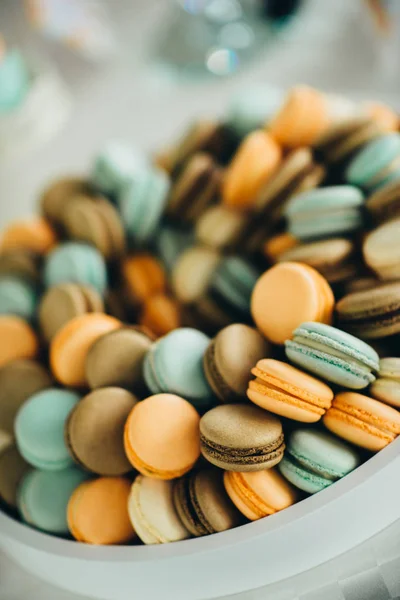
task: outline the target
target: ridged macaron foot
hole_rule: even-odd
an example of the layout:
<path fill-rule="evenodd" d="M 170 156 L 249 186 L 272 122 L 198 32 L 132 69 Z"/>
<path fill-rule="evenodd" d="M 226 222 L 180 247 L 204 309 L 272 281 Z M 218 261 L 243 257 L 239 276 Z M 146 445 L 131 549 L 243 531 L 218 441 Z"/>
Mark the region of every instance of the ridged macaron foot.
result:
<path fill-rule="evenodd" d="M 28 250 L 42 255 L 46 254 L 56 246 L 57 240 L 55 232 L 46 220 L 41 218 L 29 219 L 31 220 L 17 221 L 11 224 L 5 229 L 0 238 L 0 248 L 2 252 L 9 250 Z"/>
<path fill-rule="evenodd" d="M 292 339 L 285 342 L 285 351 L 289 360 L 322 378 L 341 386 L 353 389 L 363 389 L 375 380 L 375 375 L 379 369 L 379 356 L 373 348 L 361 340 L 339 329 L 319 323 L 305 322 L 294 331 Z"/>
<path fill-rule="evenodd" d="M 299 429 L 292 432 L 289 436 L 284 458 L 279 465 L 279 469 L 286 479 L 298 488 L 308 493 L 313 494 L 326 488 L 352 471 L 360 464 L 360 456 L 354 448 L 327 432 L 310 429 Z"/>
<path fill-rule="evenodd" d="M 396 357 L 385 357 L 380 360 L 379 374 L 375 382 L 371 385 L 370 392 L 373 397 L 396 408 L 400 409 L 400 358 Z"/>
<path fill-rule="evenodd" d="M 231 471 L 258 471 L 272 467 L 279 463 L 283 456 L 285 446 L 281 422 L 273 415 L 255 406 L 236 404 L 219 406 L 211 410 L 202 417 L 200 424 L 200 432 L 201 452 L 206 459 L 217 467 Z"/>
<path fill-rule="evenodd" d="M 308 240 L 352 233 L 363 226 L 363 212 L 364 198 L 363 194 L 358 188 L 348 185 L 341 186 L 331 186 L 307 191 L 292 197 L 285 209 L 285 213 L 288 223 L 288 231 L 298 239 L 303 240 Z"/>
<path fill-rule="evenodd" d="M 176 510 L 185 528 L 195 537 L 199 537 L 228 530 L 240 525 L 243 520 L 241 515 L 228 497 L 224 487 L 222 471 L 209 469 L 190 474 L 176 481 L 174 485 L 174 502 Z"/>
<path fill-rule="evenodd" d="M 199 426 L 200 416 L 191 404 L 182 398 L 172 394 L 157 394 L 146 399 L 135 406 L 131 412 L 125 426 L 124 441 L 126 454 L 132 465 L 142 474 L 150 477 L 167 480 L 179 477 L 190 471 L 200 456 L 200 441 Z"/>
<path fill-rule="evenodd" d="M 61 536 L 68 535 L 67 508 L 70 498 L 77 487 L 87 480 L 89 476 L 76 467 L 70 467 L 59 471 L 53 472 L 34 469 L 26 474 L 19 487 L 17 500 L 19 511 L 24 522 L 40 530 Z"/>
<path fill-rule="evenodd" d="M 331 404 L 334 395 L 332 391 L 327 385 L 290 365 L 273 359 L 261 359 L 251 371 L 257 379 L 249 381 L 247 395 L 250 400 L 262 408 L 290 419 L 310 423 L 319 421 Z"/>
<path fill-rule="evenodd" d="M 22 359 L 33 359 L 38 355 L 39 349 L 39 341 L 35 332 L 31 326 L 24 320 L 15 316 L 6 315 L 0 317 L 0 338 L 2 341 L 0 348 L 0 368 L 13 360 Z"/>
<path fill-rule="evenodd" d="M 374 191 L 390 182 L 400 178 L 400 135 L 397 131 L 379 137 L 369 143 L 357 153 L 348 167 L 345 175 L 348 182 L 370 191 Z"/>
<path fill-rule="evenodd" d="M 0 276 L 0 315 L 13 315 L 18 316 L 28 321 L 32 321 L 36 315 L 37 301 L 37 293 L 35 287 L 31 284 L 23 280 L 16 277 L 4 276 Z"/>
<path fill-rule="evenodd" d="M 133 540 L 136 536 L 128 515 L 128 501 L 131 485 L 130 481 L 123 477 L 103 477 L 84 482 L 76 488 L 69 500 L 67 510 L 68 530 L 77 541 L 94 545 L 117 545 L 126 544 Z"/>
<path fill-rule="evenodd" d="M 74 392 L 55 388 L 49 388 L 33 395 L 23 404 L 18 413 L 15 422 L 15 437 L 19 451 L 28 463 L 40 469 L 55 471 L 63 469 L 74 463 L 70 455 L 64 439 L 64 427 L 70 413 L 80 400 L 80 396 Z"/>
<path fill-rule="evenodd" d="M 399 245 L 400 227 L 400 217 L 383 224 L 368 234 L 363 243 L 363 253 L 365 262 L 377 275 L 381 280 L 394 280 L 400 278 L 400 249 Z"/>
<path fill-rule="evenodd" d="M 257 330 L 246 325 L 237 323 L 222 329 L 210 343 L 203 358 L 205 375 L 209 384 L 220 401 L 227 403 L 241 402 L 245 399 L 248 380 L 251 369 L 259 360 L 268 356 L 271 352 L 270 346 Z"/>
<path fill-rule="evenodd" d="M 90 285 L 94 287 L 99 293 L 103 295 L 108 285 L 108 280 L 107 271 L 104 259 L 97 249 L 87 244 L 79 242 L 66 242 L 61 244 L 49 254 L 46 260 L 44 268 L 44 282 L 47 287 L 69 282 Z"/>
<path fill-rule="evenodd" d="M 275 468 L 254 472 L 238 472 L 226 471 L 224 474 L 224 482 L 225 488 L 230 498 L 240 512 L 250 520 L 253 521 L 269 516 L 287 508 L 295 503 L 298 499 L 298 495 L 295 489 L 291 485 Z"/>
<path fill-rule="evenodd" d="M 17 495 L 20 484 L 26 473 L 32 468 L 23 458 L 14 444 L 12 444 L 0 451 L 0 501 L 13 510 L 17 508 Z"/>
<path fill-rule="evenodd" d="M 340 437 L 358 446 L 374 452 L 379 451 L 396 439 L 400 432 L 400 412 L 381 402 L 358 393 L 350 392 L 343 392 L 336 396 L 330 409 L 323 418 L 324 425 L 331 431 Z"/>
<path fill-rule="evenodd" d="M 183 540 L 190 537 L 190 533 L 183 524 L 176 511 L 173 499 L 174 482 L 154 479 L 140 475 L 135 480 L 132 486 L 128 502 L 129 517 L 137 534 L 144 544 L 149 545 L 169 543 Z"/>
<path fill-rule="evenodd" d="M 121 387 L 139 394 L 144 393 L 146 389 L 143 374 L 143 365 L 145 357 L 154 341 L 139 327 L 121 327 L 121 328 L 102 335 L 90 348 L 87 356 L 85 368 L 87 381 L 91 389 L 95 389 L 112 386 Z"/>
<path fill-rule="evenodd" d="M 336 310 L 338 318 L 338 326 L 343 329 L 351 333 L 364 339 L 368 339 L 383 338 L 400 332 L 400 285 L 399 281 L 380 285 L 374 288 L 352 293 L 342 298 L 336 305 Z"/>
<path fill-rule="evenodd" d="M 113 387 L 108 387 L 93 391 L 82 399 L 71 412 L 65 425 L 65 440 L 70 453 L 77 464 L 90 472 L 105 476 L 115 476 L 127 474 L 132 468 L 130 463 L 125 453 L 123 440 L 125 423 L 130 413 L 137 402 L 137 398 L 125 389 Z"/>
<path fill-rule="evenodd" d="M 213 392 L 205 376 L 203 364 L 203 357 L 210 343 L 210 338 L 200 331 L 192 328 L 179 328 L 161 338 L 151 346 L 145 358 L 144 365 L 144 377 L 147 385 L 153 394 L 168 392 L 182 396 L 193 404 L 198 410 L 205 410 L 214 403 Z"/>
<path fill-rule="evenodd" d="M 326 280 L 314 268 L 299 263 L 287 262 L 278 264 L 265 272 L 258 280 L 253 291 L 251 301 L 251 312 L 254 320 L 259 330 L 267 339 L 276 344 L 282 344 L 291 337 L 292 333 L 303 321 L 316 321 L 331 324 L 334 305 L 334 298 L 332 290 Z M 295 289 L 297 294 L 292 294 Z"/>

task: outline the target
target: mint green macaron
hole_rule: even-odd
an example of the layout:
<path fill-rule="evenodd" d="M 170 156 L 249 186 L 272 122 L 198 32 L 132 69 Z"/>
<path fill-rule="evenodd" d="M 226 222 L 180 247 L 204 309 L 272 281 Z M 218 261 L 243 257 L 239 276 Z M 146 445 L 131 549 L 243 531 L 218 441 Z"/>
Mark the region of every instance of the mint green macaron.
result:
<path fill-rule="evenodd" d="M 92 169 L 91 180 L 95 187 L 100 191 L 114 198 L 116 198 L 123 187 L 134 175 L 138 169 L 140 170 L 143 166 L 147 164 L 147 160 L 136 148 L 129 144 L 121 141 L 111 141 L 106 146 L 96 158 Z"/>
<path fill-rule="evenodd" d="M 379 357 L 375 350 L 366 343 L 351 335 L 333 327 L 318 322 L 305 322 L 293 332 L 292 340 L 285 341 L 286 355 L 290 361 L 320 377 L 341 386 L 352 389 L 363 389 L 375 380 L 375 375 L 379 370 Z"/>
<path fill-rule="evenodd" d="M 15 315 L 29 321 L 35 317 L 37 302 L 37 295 L 34 286 L 23 280 L 15 277 L 8 276 L 0 277 L 0 315 Z"/>
<path fill-rule="evenodd" d="M 233 321 L 248 321 L 250 317 L 251 296 L 255 285 L 260 275 L 259 271 L 248 261 L 238 256 L 228 256 L 221 260 L 216 269 L 211 280 L 209 293 L 213 299 L 217 302 L 218 306 L 230 315 Z"/>
<path fill-rule="evenodd" d="M 400 178 L 400 134 L 396 132 L 381 136 L 367 144 L 354 158 L 351 162 L 346 172 L 346 180 L 353 185 L 357 185 L 370 191 L 376 190 L 390 182 Z"/>

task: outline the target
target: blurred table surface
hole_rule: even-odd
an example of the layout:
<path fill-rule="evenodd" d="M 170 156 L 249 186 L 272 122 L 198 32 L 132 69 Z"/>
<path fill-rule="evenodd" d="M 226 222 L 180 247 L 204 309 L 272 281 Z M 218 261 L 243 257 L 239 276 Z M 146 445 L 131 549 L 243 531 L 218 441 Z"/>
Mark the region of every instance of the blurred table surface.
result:
<path fill-rule="evenodd" d="M 0 223 L 32 211 L 41 188 L 53 177 L 64 174 L 85 173 L 94 154 L 109 139 L 129 140 L 146 151 L 152 150 L 174 138 L 194 116 L 222 114 L 232 93 L 252 83 L 264 82 L 285 88 L 299 82 L 319 86 L 328 91 L 350 93 L 356 97 L 379 98 L 400 106 L 400 96 L 396 97 L 393 82 L 381 73 L 378 53 L 360 12 L 360 2 L 344 0 L 308 0 L 304 13 L 282 37 L 256 56 L 253 62 L 235 77 L 223 79 L 211 78 L 179 85 L 156 72 L 146 61 L 146 48 L 171 8 L 171 4 L 158 0 L 120 0 L 112 3 L 113 13 L 121 29 L 121 38 L 125 40 L 125 52 L 117 62 L 92 66 L 67 51 L 50 48 L 74 97 L 73 113 L 69 122 L 50 142 L 34 152 L 19 159 L 0 164 Z M 78 597 L 42 583 L 24 572 L 0 553 L 0 600 L 74 600 Z M 10 20 L 15 27 L 15 13 L 10 6 L 15 0 L 3 0 L 0 7 L 0 27 L 6 31 Z"/>

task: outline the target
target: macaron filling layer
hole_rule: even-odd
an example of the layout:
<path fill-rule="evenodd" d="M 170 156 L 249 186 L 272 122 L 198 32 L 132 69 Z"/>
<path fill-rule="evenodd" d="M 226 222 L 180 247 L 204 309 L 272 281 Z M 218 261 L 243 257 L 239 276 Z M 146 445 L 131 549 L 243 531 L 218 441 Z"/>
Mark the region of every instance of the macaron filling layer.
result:
<path fill-rule="evenodd" d="M 198 501 L 195 488 L 195 477 L 188 477 L 177 482 L 175 489 L 175 493 L 179 502 L 180 507 L 184 514 L 186 519 L 191 526 L 191 534 L 198 536 L 202 536 L 214 533 L 216 532 L 205 516 Z"/>
<path fill-rule="evenodd" d="M 224 463 L 237 465 L 262 464 L 266 459 L 271 460 L 282 456 L 285 448 L 284 437 L 282 433 L 277 440 L 265 446 L 257 448 L 234 448 L 218 444 L 208 439 L 201 434 L 200 439 L 201 447 L 205 454 L 220 462 Z"/>

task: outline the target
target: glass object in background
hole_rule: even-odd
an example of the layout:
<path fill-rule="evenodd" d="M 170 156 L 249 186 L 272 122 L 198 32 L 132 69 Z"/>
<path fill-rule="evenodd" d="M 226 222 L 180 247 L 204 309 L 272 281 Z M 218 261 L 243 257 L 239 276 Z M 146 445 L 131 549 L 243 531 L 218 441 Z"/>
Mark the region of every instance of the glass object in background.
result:
<path fill-rule="evenodd" d="M 184 76 L 201 76 L 208 75 L 225 76 L 233 74 L 245 63 L 254 57 L 258 51 L 269 41 L 274 39 L 281 26 L 287 23 L 302 3 L 302 0 L 176 0 L 171 15 L 171 22 L 159 38 L 153 52 L 155 60 L 159 65 L 172 74 Z"/>
<path fill-rule="evenodd" d="M 9 41 L 5 41 L 0 33 L 0 161 L 19 155 L 25 151 L 35 148 L 56 133 L 65 122 L 70 110 L 70 99 L 63 83 L 56 71 L 46 62 L 40 60 L 31 53 L 20 48 Z"/>

